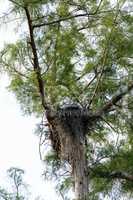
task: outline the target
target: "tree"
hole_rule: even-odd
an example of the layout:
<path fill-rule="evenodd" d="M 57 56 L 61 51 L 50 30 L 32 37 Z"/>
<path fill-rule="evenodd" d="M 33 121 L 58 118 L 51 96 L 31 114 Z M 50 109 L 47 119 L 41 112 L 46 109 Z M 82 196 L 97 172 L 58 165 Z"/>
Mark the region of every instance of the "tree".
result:
<path fill-rule="evenodd" d="M 74 185 L 76 200 L 98 199 L 100 195 L 107 195 L 115 185 L 118 185 L 122 195 L 127 195 L 131 194 L 133 182 L 132 155 L 133 151 L 132 120 L 133 103 L 132 99 L 133 79 L 133 73 L 132 68 L 133 60 L 133 44 L 132 37 L 133 31 L 132 0 L 120 0 L 114 1 L 102 0 L 98 1 L 76 0 L 56 1 L 50 0 L 10 0 L 11 8 L 9 15 L 20 19 L 21 32 L 22 32 L 20 39 L 14 44 L 7 44 L 1 52 L 1 63 L 3 70 L 7 72 L 11 80 L 9 89 L 14 92 L 25 113 L 36 113 L 39 117 L 45 113 L 46 121 L 44 128 L 44 119 L 40 127 L 40 145 L 44 145 L 44 141 L 43 136 L 51 141 L 51 145 L 54 153 L 47 156 L 45 160 L 53 167 L 50 169 L 53 174 L 58 170 L 58 176 L 65 168 L 66 172 L 65 182 L 60 185 L 63 189 L 70 184 Z"/>
<path fill-rule="evenodd" d="M 7 170 L 7 174 L 10 181 L 10 183 L 9 187 L 7 183 L 7 188 L 5 189 L 4 187 L 0 186 L 0 200 L 28 200 L 29 198 L 29 194 L 28 187 L 29 185 L 25 184 L 23 180 L 24 170 L 14 167 L 12 167 Z M 44 200 L 40 197 L 42 196 L 38 196 L 34 199 L 39 200 Z"/>
<path fill-rule="evenodd" d="M 0 188 L 0 199 L 3 200 L 22 200 L 27 199 L 24 193 L 25 193 L 24 191 L 26 186 L 23 181 L 22 175 L 23 177 L 24 171 L 21 169 L 15 168 L 11 167 L 13 168 L 10 168 L 7 172 L 10 179 L 12 183 L 11 187 L 12 189 L 12 191 L 11 192 L 1 187 Z M 23 191 L 23 196 L 22 193 L 22 189 Z"/>

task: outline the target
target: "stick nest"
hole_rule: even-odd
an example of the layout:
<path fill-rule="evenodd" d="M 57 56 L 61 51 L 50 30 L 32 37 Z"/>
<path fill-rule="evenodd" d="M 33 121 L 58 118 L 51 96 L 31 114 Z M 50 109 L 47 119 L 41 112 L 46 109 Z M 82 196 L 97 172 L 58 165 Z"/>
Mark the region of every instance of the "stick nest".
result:
<path fill-rule="evenodd" d="M 56 151 L 59 158 L 62 158 L 70 162 L 71 162 L 72 159 L 73 161 L 74 153 L 77 149 L 79 145 L 83 144 L 85 139 L 86 134 L 91 130 L 93 125 L 94 119 L 91 118 L 91 114 L 88 109 L 86 109 L 78 105 L 68 105 L 58 109 L 56 112 L 56 116 L 53 120 L 51 124 L 51 130 L 50 137 L 53 148 Z"/>

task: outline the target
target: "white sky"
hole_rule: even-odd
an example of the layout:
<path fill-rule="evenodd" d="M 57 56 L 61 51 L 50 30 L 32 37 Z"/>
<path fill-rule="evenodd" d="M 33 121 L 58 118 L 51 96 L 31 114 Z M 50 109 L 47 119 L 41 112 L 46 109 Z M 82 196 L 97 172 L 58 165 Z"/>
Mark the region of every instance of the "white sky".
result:
<path fill-rule="evenodd" d="M 0 78 L 0 186 L 7 185 L 6 170 L 12 167 L 17 167 L 21 168 L 25 170 L 25 182 L 31 185 L 29 189 L 32 194 L 31 199 L 35 199 L 38 195 L 42 196 L 46 200 L 58 200 L 60 199 L 56 194 L 53 188 L 53 183 L 43 181 L 41 175 L 43 172 L 43 166 L 39 158 L 38 147 L 38 138 L 33 134 L 37 120 L 33 117 L 22 116 L 22 111 L 21 113 L 20 107 L 13 94 L 9 93 L 6 87 L 8 84 L 8 79 L 5 75 L 1 75 Z M 12 29 L 14 28 L 11 24 L 8 26 L 0 26 L 0 49 L 5 42 L 11 42 L 16 40 L 16 36 Z M 0 16 L 2 15 L 4 10 L 7 9 L 8 4 L 8 0 L 0 0 Z"/>

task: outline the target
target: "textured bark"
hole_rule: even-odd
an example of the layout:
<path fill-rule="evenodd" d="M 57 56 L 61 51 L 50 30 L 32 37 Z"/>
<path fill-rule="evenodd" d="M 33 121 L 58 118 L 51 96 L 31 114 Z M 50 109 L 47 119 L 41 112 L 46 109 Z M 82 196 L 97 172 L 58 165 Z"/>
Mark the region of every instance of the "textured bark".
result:
<path fill-rule="evenodd" d="M 64 119 L 63 122 L 62 122 L 55 113 L 47 112 L 47 117 L 49 122 L 51 126 L 51 137 L 52 145 L 55 150 L 58 154 L 59 158 L 62 160 L 68 161 L 72 168 L 72 176 L 74 181 L 74 185 L 75 195 L 76 200 L 87 200 L 88 190 L 88 170 L 86 157 L 85 150 L 85 135 L 83 131 L 82 133 L 82 127 L 80 123 L 75 124 L 75 121 L 74 123 L 76 127 L 73 130 L 73 131 L 66 126 L 64 126 Z M 72 118 L 71 121 L 72 123 Z"/>
<path fill-rule="evenodd" d="M 85 153 L 83 144 L 79 144 L 77 145 L 76 143 L 77 149 L 77 151 L 75 153 L 75 157 L 73 165 L 73 172 L 75 187 L 75 196 L 76 200 L 86 200 L 88 199 L 87 195 L 88 197 L 88 190 L 89 186 L 88 185 L 89 183 L 87 171 L 87 165 Z"/>

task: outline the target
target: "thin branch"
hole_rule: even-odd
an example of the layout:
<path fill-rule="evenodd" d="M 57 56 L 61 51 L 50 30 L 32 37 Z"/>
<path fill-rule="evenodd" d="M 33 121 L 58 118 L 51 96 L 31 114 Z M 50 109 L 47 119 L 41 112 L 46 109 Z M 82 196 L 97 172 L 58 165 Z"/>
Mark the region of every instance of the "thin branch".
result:
<path fill-rule="evenodd" d="M 101 68 L 101 72 L 97 81 L 97 83 L 92 96 L 87 107 L 89 108 L 93 101 L 93 98 L 94 100 L 96 94 L 99 87 L 99 84 L 101 80 L 104 70 L 106 63 L 107 58 L 110 45 L 110 41 L 111 41 L 112 34 L 114 27 L 114 26 L 112 26 L 111 31 L 109 37 L 107 41 L 107 45 L 104 50 L 103 55 L 102 65 Z M 117 19 L 118 15 L 120 11 L 118 7 L 120 5 L 117 5 L 116 13 L 113 23 L 115 26 L 115 23 Z M 101 0 L 100 4 L 101 6 L 102 1 L 103 0 Z"/>
<path fill-rule="evenodd" d="M 0 20 L 6 18 L 8 18 L 9 15 L 13 13 L 14 10 L 13 9 L 9 9 L 8 12 L 3 12 L 1 16 L 0 14 Z"/>
<path fill-rule="evenodd" d="M 99 73 L 96 73 L 94 76 L 89 82 L 83 89 L 80 95 L 82 95 L 85 91 L 85 90 L 89 88 L 89 87 L 97 77 Z M 80 76 L 78 79 L 80 80 Z"/>
<path fill-rule="evenodd" d="M 98 74 L 96 74 L 85 87 L 83 90 L 86 90 L 88 87 L 89 89 L 89 87 L 96 78 Z"/>
<path fill-rule="evenodd" d="M 98 158 L 93 162 L 91 163 L 91 167 L 94 166 L 99 165 L 97 164 L 101 164 L 100 161 L 102 161 L 104 159 L 108 159 L 109 158 L 109 154 L 108 156 L 106 155 L 104 155 Z"/>
<path fill-rule="evenodd" d="M 105 48 L 103 55 L 104 55 L 103 58 L 103 60 L 100 74 L 97 81 L 93 94 L 91 98 L 87 107 L 89 108 L 92 103 L 93 100 L 95 96 L 99 86 L 99 84 L 101 80 L 103 74 L 106 61 L 107 58 L 108 48 Z"/>
<path fill-rule="evenodd" d="M 104 0 L 101 0 L 99 3 L 99 4 L 95 12 L 96 14 L 98 12 L 100 8 L 103 1 Z"/>
<path fill-rule="evenodd" d="M 96 86 L 95 88 L 92 96 L 87 107 L 89 108 L 92 103 L 95 96 L 99 87 L 100 82 L 103 74 L 104 73 L 104 69 L 105 67 L 108 54 L 108 50 L 109 50 L 110 43 L 112 32 L 111 30 L 111 32 L 108 39 L 107 44 L 107 45 L 104 50 L 103 54 L 103 58 L 102 62 L 101 71 L 99 77 L 97 81 Z M 116 21 L 117 15 L 116 16 L 114 20 L 114 23 Z M 112 31 L 113 29 L 115 27 L 112 27 Z"/>
<path fill-rule="evenodd" d="M 11 67 L 11 65 L 7 63 L 7 62 L 2 59 L 2 58 L 4 55 L 5 54 L 2 55 L 1 53 L 1 57 L 3 65 L 4 65 L 10 68 L 12 73 L 14 72 L 15 73 L 21 76 L 22 77 L 26 78 L 27 80 L 28 78 L 29 77 L 25 74 L 19 71 L 14 67 Z"/>
<path fill-rule="evenodd" d="M 23 6 L 14 0 L 8 0 L 11 2 L 14 4 L 15 4 L 20 7 L 24 7 Z"/>
<path fill-rule="evenodd" d="M 82 17 L 88 17 L 89 14 L 89 16 L 93 14 L 83 13 L 85 14 L 79 14 L 71 16 L 63 17 L 65 18 L 60 18 L 56 20 L 50 22 L 46 22 L 39 24 L 34 25 L 33 28 L 38 28 L 44 26 L 57 24 L 61 22 L 75 18 Z"/>
<path fill-rule="evenodd" d="M 102 117 L 102 119 L 112 130 L 116 133 L 118 133 L 118 131 L 106 120 Z"/>
<path fill-rule="evenodd" d="M 90 13 L 86 12 L 87 13 L 73 15 L 64 17 L 65 18 L 60 18 L 56 20 L 50 22 L 46 22 L 34 25 L 34 26 L 32 27 L 37 28 L 44 26 L 53 25 L 59 23 L 63 21 L 65 21 L 76 18 L 81 17 L 86 17 L 95 16 L 97 13 L 100 14 L 108 11 L 105 11 L 98 13 L 99 10 L 103 1 L 104 0 L 101 0 L 98 6 L 94 12 Z M 47 16 L 42 16 L 40 19 L 44 18 L 45 17 Z M 113 12 L 111 11 L 113 10 L 109 11 L 109 12 Z M 81 8 L 80 10 L 82 10 Z M 37 18 L 36 20 L 38 20 Z"/>
<path fill-rule="evenodd" d="M 111 128 L 114 132 L 115 133 L 117 134 L 116 143 L 115 145 L 117 149 L 120 147 L 118 146 L 120 134 L 122 133 L 121 130 L 116 130 L 111 124 L 111 123 L 106 120 L 102 117 L 101 117 L 104 122 Z"/>

